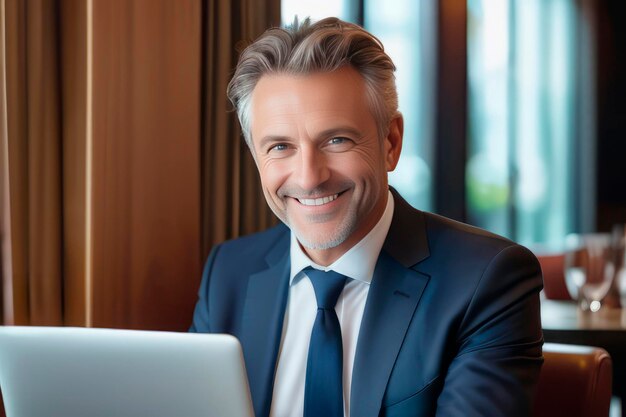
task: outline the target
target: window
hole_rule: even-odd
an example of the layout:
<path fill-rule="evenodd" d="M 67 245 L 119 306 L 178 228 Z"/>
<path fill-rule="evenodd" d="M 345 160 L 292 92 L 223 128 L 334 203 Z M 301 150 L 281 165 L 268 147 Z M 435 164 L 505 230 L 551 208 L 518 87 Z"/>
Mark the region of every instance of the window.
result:
<path fill-rule="evenodd" d="M 469 0 L 468 8 L 469 157 L 466 168 L 467 204 L 469 222 L 510 237 L 524 244 L 537 243 L 556 243 L 574 229 L 575 215 L 574 175 L 576 154 L 574 91 L 575 87 L 574 3 L 567 0 L 526 0 L 522 2 L 507 0 Z"/>
<path fill-rule="evenodd" d="M 433 153 L 434 95 L 434 71 L 436 60 L 434 45 L 435 19 L 435 9 L 432 2 L 407 0 L 389 0 L 385 2 L 365 1 L 364 27 L 380 39 L 396 66 L 396 79 L 399 98 L 399 109 L 404 115 L 404 137 L 402 154 L 396 170 L 389 175 L 390 184 L 396 188 L 409 203 L 423 210 L 432 210 Z"/>
<path fill-rule="evenodd" d="M 437 26 L 438 13 L 449 13 L 436 1 L 389 0 L 384 3 L 371 0 L 318 1 L 312 6 L 297 0 L 283 0 L 283 13 L 311 16 L 315 21 L 331 14 L 361 24 L 380 39 L 397 66 L 396 74 L 400 105 L 405 121 L 404 146 L 399 166 L 390 176 L 390 182 L 413 205 L 424 210 L 445 212 L 464 198 L 466 211 L 458 210 L 458 219 L 506 236 L 523 244 L 558 244 L 568 232 L 588 230 L 593 213 L 593 157 L 588 150 L 593 147 L 593 105 L 579 97 L 594 97 L 589 87 L 592 74 L 585 67 L 593 59 L 584 51 L 584 30 L 576 3 L 569 0 L 467 0 L 467 50 L 456 51 L 463 59 L 467 54 L 467 74 L 460 68 L 437 68 L 437 37 L 442 35 Z M 436 111 L 444 122 L 450 117 L 460 127 L 466 122 L 454 119 L 467 116 L 467 137 L 455 138 L 454 146 L 467 143 L 467 158 L 465 167 L 453 172 L 436 170 L 435 161 L 449 161 L 449 148 L 436 141 Z M 443 71 L 452 72 L 455 80 L 467 78 L 468 108 L 445 115 L 449 111 L 437 96 L 437 76 Z M 465 195 L 442 203 L 450 189 L 465 190 Z M 450 172 L 450 178 L 434 178 L 443 173 Z"/>
<path fill-rule="evenodd" d="M 344 0 L 283 0 L 281 3 L 281 14 L 283 25 L 290 25 L 296 16 L 300 21 L 308 17 L 315 21 L 320 20 L 326 17 L 337 17 L 343 20 L 350 21 L 355 21 L 353 2 Z"/>

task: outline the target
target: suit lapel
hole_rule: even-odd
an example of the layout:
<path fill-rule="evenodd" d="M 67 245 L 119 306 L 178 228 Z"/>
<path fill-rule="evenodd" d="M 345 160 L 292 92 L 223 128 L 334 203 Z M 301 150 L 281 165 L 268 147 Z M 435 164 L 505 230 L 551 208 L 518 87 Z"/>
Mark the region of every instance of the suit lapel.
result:
<path fill-rule="evenodd" d="M 378 259 L 362 319 L 353 369 L 351 395 L 351 417 L 378 416 L 389 378 L 406 333 L 423 292 L 429 280 L 428 276 L 411 268 L 429 255 L 423 214 L 411 207 L 392 189 L 395 206 L 393 219 L 386 241 Z"/>
<path fill-rule="evenodd" d="M 379 258 L 367 300 L 359 335 L 352 378 L 351 401 L 351 417 L 378 416 L 389 377 L 409 325 L 424 289 L 428 282 L 428 277 L 410 269 L 404 267 L 383 251 Z"/>
<path fill-rule="evenodd" d="M 250 276 L 247 291 L 244 312 L 241 342 L 243 348 L 255 413 L 259 417 L 269 415 L 271 402 L 275 368 L 278 350 L 281 338 L 288 291 L 288 280 L 290 264 L 288 244 L 277 244 L 267 258 L 269 268 Z"/>

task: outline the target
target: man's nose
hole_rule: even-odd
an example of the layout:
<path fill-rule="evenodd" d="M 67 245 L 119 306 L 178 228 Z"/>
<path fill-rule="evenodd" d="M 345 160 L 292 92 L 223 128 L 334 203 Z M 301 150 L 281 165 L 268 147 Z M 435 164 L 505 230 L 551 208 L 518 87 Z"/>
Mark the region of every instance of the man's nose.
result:
<path fill-rule="evenodd" d="M 313 147 L 308 148 L 304 146 L 301 150 L 300 167 L 299 165 L 297 172 L 297 181 L 299 186 L 304 190 L 313 190 L 320 185 L 327 181 L 330 177 L 330 172 L 327 159 L 323 152 Z"/>

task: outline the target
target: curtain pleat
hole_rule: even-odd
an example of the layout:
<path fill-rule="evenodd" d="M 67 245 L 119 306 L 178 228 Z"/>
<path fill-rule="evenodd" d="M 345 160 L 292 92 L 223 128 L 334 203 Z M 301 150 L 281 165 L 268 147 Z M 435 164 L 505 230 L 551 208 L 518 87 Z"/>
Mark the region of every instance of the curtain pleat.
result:
<path fill-rule="evenodd" d="M 10 245 L 10 254 L 3 259 L 11 273 L 3 275 L 3 287 L 8 290 L 3 295 L 4 322 L 8 324 L 63 325 L 62 273 L 61 156 L 61 122 L 58 19 L 58 5 L 56 1 L 25 2 L 20 0 L 5 0 L 6 74 L 6 136 L 8 195 L 9 205 L 4 214 L 9 234 L 3 234 L 3 246 Z"/>
<path fill-rule="evenodd" d="M 241 48 L 261 34 L 266 28 L 280 24 L 280 0 L 260 2 L 253 0 L 243 0 L 228 2 L 217 0 L 205 0 L 203 15 L 203 88 L 202 101 L 203 122 L 202 131 L 202 216 L 203 222 L 202 254 L 206 256 L 214 244 L 235 237 L 265 229 L 278 222 L 265 202 L 253 159 L 242 137 L 236 114 L 226 98 L 226 88 L 234 69 Z"/>
<path fill-rule="evenodd" d="M 0 0 L 0 277 L 12 275 L 11 264 L 8 260 L 11 252 L 9 239 L 10 229 L 8 200 L 8 152 L 7 148 L 8 144 L 7 140 L 6 87 L 6 32 L 5 28 L 6 14 L 5 0 Z M 4 302 L 6 290 L 4 288 L 3 282 L 0 282 L 0 323 L 4 323 Z"/>

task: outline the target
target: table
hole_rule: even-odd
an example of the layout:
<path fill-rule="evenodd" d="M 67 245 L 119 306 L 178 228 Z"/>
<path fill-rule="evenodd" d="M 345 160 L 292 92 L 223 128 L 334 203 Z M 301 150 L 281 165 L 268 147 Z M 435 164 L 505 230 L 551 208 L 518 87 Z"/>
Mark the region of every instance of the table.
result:
<path fill-rule="evenodd" d="M 626 417 L 626 309 L 602 309 L 596 313 L 580 311 L 574 301 L 561 301 L 542 299 L 541 304 L 541 314 L 544 337 L 545 342 L 597 346 L 606 349 L 612 357 L 613 363 L 613 395 L 619 397 L 622 403 L 622 416 Z"/>

